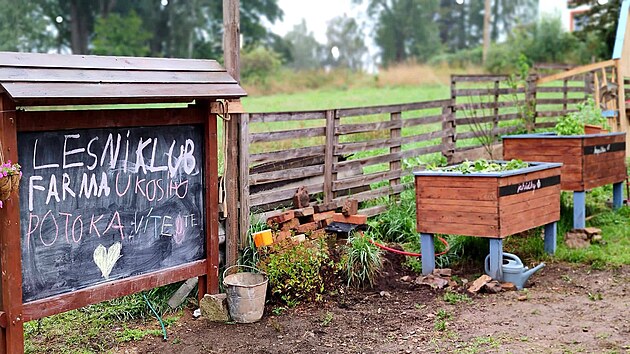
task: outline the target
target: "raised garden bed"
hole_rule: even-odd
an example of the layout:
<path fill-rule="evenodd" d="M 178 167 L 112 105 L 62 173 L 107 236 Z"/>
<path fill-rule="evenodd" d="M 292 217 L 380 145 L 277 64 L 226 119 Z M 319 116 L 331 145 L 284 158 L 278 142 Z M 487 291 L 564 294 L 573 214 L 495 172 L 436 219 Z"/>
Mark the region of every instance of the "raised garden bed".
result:
<path fill-rule="evenodd" d="M 490 238 L 491 271 L 500 272 L 502 249 L 502 239 L 510 235 L 545 225 L 545 250 L 550 253 L 555 252 L 556 221 L 560 218 L 560 163 L 529 163 L 528 167 L 508 171 L 498 172 L 466 173 L 440 170 L 415 172 L 417 219 L 417 231 L 421 233 L 423 258 L 423 273 L 429 273 L 434 269 L 433 248 L 433 234 L 454 234 Z M 489 274 L 496 279 L 501 279 L 500 274 Z"/>
<path fill-rule="evenodd" d="M 584 228 L 585 221 L 584 191 L 597 187 L 612 183 L 614 187 L 613 204 L 615 208 L 620 207 L 622 203 L 622 183 L 627 175 L 625 163 L 626 156 L 625 133 L 611 133 L 565 136 L 553 133 L 514 135 L 503 137 L 503 159 L 519 159 L 527 161 L 553 162 L 562 163 L 561 174 L 561 190 L 574 191 L 574 228 Z"/>

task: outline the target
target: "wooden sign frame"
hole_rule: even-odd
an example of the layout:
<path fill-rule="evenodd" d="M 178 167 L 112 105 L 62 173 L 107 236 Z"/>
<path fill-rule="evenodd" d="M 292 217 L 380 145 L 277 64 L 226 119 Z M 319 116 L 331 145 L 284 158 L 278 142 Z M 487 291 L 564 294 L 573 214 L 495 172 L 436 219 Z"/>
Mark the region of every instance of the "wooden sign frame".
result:
<path fill-rule="evenodd" d="M 75 291 L 25 303 L 22 300 L 22 272 L 19 195 L 15 192 L 0 211 L 0 269 L 1 275 L 0 290 L 0 353 L 16 353 L 23 352 L 24 343 L 23 322 L 37 319 L 194 277 L 199 276 L 199 298 L 205 294 L 218 292 L 219 243 L 218 238 L 218 162 L 217 139 L 217 115 L 211 112 L 211 105 L 214 100 L 203 100 L 184 108 L 148 109 L 124 109 L 61 111 L 27 111 L 17 110 L 14 102 L 5 93 L 0 93 L 0 138 L 5 159 L 18 162 L 17 133 L 57 130 L 163 126 L 176 125 L 203 125 L 204 147 L 204 206 L 206 215 L 205 236 L 206 252 L 205 259 L 170 268 L 92 286 Z"/>

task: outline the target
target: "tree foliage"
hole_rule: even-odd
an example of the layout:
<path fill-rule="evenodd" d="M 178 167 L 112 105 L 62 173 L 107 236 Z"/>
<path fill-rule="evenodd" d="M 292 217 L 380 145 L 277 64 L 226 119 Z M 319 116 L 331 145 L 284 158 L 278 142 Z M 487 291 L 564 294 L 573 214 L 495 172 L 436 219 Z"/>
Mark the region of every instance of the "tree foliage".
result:
<path fill-rule="evenodd" d="M 97 51 L 102 54 L 133 53 L 140 55 L 171 57 L 219 57 L 222 52 L 222 41 L 223 23 L 222 0 L 169 0 L 165 7 L 159 0 L 128 1 L 106 0 L 42 0 L 22 1 L 0 0 L 0 32 L 3 36 L 2 46 L 8 50 L 49 51 L 71 52 L 77 54 L 88 54 Z M 270 35 L 263 21 L 272 23 L 281 18 L 283 14 L 276 0 L 241 0 L 241 32 L 246 46 L 253 46 L 266 40 Z M 143 32 L 132 32 L 122 35 L 121 30 L 135 29 L 138 25 L 138 18 L 143 29 L 151 35 L 148 41 L 148 50 L 137 50 L 141 47 L 130 38 L 135 34 L 141 37 L 138 41 L 143 42 L 147 39 Z M 96 33 L 99 21 L 114 21 L 121 29 L 110 26 L 109 30 L 117 33 Z M 125 43 L 130 43 L 133 48 L 123 49 Z"/>
<path fill-rule="evenodd" d="M 602 6 L 595 0 L 573 0 L 569 2 L 572 8 L 578 7 L 582 5 L 590 5 L 590 9 L 582 16 L 585 16 L 585 24 L 583 28 L 575 33 L 577 37 L 586 43 L 591 43 L 592 49 L 598 50 L 592 54 L 595 58 L 606 59 L 610 59 L 614 48 L 616 33 L 621 5 L 621 0 L 611 0 Z M 605 45 L 602 46 L 595 46 L 593 40 L 595 38 L 599 38 L 599 41 Z"/>
<path fill-rule="evenodd" d="M 124 17 L 115 13 L 105 17 L 97 18 L 95 25 L 92 53 L 104 55 L 131 56 L 147 56 L 150 52 L 148 41 L 153 35 L 142 27 L 142 19 L 133 11 Z"/>
<path fill-rule="evenodd" d="M 290 53 L 292 60 L 289 64 L 290 67 L 297 69 L 315 69 L 321 67 L 325 54 L 323 45 L 316 40 L 312 32 L 308 30 L 305 20 L 304 20 L 299 24 L 294 26 L 292 30 L 285 35 L 284 40 L 288 43 Z"/>
<path fill-rule="evenodd" d="M 334 67 L 339 67 L 346 68 L 357 71 L 361 69 L 363 65 L 363 57 L 367 54 L 367 49 L 364 43 L 364 37 L 360 27 L 354 18 L 353 19 L 345 15 L 333 18 L 328 24 L 328 27 L 326 32 L 327 40 L 326 46 L 328 55 L 328 62 Z M 338 49 L 338 58 L 334 58 L 332 52 L 334 47 Z"/>

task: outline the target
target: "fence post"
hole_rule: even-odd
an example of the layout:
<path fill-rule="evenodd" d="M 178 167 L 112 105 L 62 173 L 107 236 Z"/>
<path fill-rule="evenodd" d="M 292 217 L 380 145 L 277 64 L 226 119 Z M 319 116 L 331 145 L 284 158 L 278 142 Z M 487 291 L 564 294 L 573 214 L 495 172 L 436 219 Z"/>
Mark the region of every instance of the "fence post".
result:
<path fill-rule="evenodd" d="M 402 117 L 402 112 L 394 112 L 390 114 L 390 121 L 399 123 L 390 128 L 390 136 L 391 144 L 389 150 L 390 154 L 396 153 L 401 151 L 401 144 L 400 137 L 401 139 Z M 389 170 L 392 171 L 400 170 L 402 167 L 401 159 L 399 157 L 398 159 L 390 162 L 389 165 Z M 390 179 L 390 186 L 393 187 L 400 184 L 400 177 Z"/>
<path fill-rule="evenodd" d="M 529 128 L 526 126 L 527 131 L 530 132 L 535 129 L 536 125 L 537 113 L 536 94 L 537 88 L 537 75 L 535 74 L 533 75 L 529 75 L 526 82 L 526 87 L 525 104 L 526 109 L 525 114 L 529 116 L 526 118 L 526 123 L 531 120 Z"/>
<path fill-rule="evenodd" d="M 240 227 L 239 243 L 241 249 L 248 245 L 248 234 L 250 226 L 249 182 L 249 143 L 250 139 L 248 127 L 250 116 L 246 113 L 241 115 L 241 122 L 239 140 L 239 191 L 240 189 L 239 200 L 240 211 L 239 215 Z"/>
<path fill-rule="evenodd" d="M 499 137 L 494 135 L 498 134 L 499 112 L 499 92 L 500 82 L 499 80 L 495 80 L 494 85 L 494 104 L 495 104 L 493 121 L 492 134 L 492 143 L 494 143 L 495 139 Z"/>
<path fill-rule="evenodd" d="M 452 163 L 456 146 L 455 147 L 456 137 L 456 123 L 454 110 L 454 106 L 455 100 L 453 99 L 450 105 L 444 106 L 442 109 L 442 128 L 443 132 L 442 141 L 442 154 L 447 158 L 447 162 L 450 164 Z"/>
<path fill-rule="evenodd" d="M 324 183 L 323 187 L 324 193 L 324 203 L 331 203 L 334 197 L 333 183 L 336 179 L 336 174 L 333 170 L 337 162 L 337 158 L 334 150 L 338 142 L 338 137 L 335 132 L 336 128 L 339 124 L 339 120 L 336 116 L 336 110 L 326 110 L 326 134 L 325 149 L 324 172 Z"/>

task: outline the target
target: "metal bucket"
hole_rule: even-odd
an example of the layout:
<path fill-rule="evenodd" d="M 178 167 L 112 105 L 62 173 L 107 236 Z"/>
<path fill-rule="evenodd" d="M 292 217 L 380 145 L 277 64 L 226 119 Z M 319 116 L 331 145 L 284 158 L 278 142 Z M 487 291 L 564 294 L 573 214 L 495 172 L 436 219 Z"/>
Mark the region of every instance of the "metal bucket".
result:
<path fill-rule="evenodd" d="M 265 273 L 256 268 L 242 265 L 237 265 L 226 268 L 223 274 L 223 283 L 227 295 L 228 309 L 232 320 L 239 323 L 252 323 L 261 319 L 264 309 L 268 279 Z M 227 271 L 233 267 L 249 268 L 260 273 L 243 272 L 232 274 L 226 276 Z"/>

